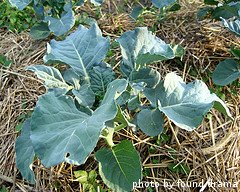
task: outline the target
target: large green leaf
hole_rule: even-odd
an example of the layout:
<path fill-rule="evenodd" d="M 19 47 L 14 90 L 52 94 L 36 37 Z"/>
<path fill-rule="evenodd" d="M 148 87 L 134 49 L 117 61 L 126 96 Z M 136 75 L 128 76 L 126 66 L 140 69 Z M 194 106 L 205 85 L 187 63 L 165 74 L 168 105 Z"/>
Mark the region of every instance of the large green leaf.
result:
<path fill-rule="evenodd" d="M 213 75 L 212 77 L 215 84 L 219 85 L 224 86 L 231 83 L 232 82 L 238 78 L 240 78 L 240 63 L 235 60 L 230 59 L 226 59 L 218 64 L 217 68 L 214 70 Z"/>
<path fill-rule="evenodd" d="M 32 0 L 9 0 L 9 3 L 14 6 L 18 8 L 20 10 L 22 10 L 32 2 Z"/>
<path fill-rule="evenodd" d="M 68 36 L 65 40 L 61 41 L 52 40 L 50 44 L 48 44 L 47 49 L 47 54 L 44 58 L 45 62 L 55 61 L 59 61 L 65 63 L 69 65 L 76 71 L 82 75 L 85 79 L 89 81 L 89 77 L 88 70 L 92 68 L 95 65 L 99 65 L 105 57 L 108 51 L 109 45 L 109 39 L 102 37 L 101 31 L 96 24 L 94 24 L 88 29 L 81 25 L 79 27 L 75 32 Z"/>
<path fill-rule="evenodd" d="M 122 56 L 123 58 L 121 68 L 125 75 L 129 76 L 129 75 L 133 69 L 138 70 L 141 66 L 155 62 L 174 58 L 174 52 L 169 44 L 167 44 L 159 38 L 153 35 L 152 32 L 148 31 L 146 27 L 139 27 L 132 31 L 128 31 L 126 32 L 119 38 L 117 40 L 120 44 Z"/>
<path fill-rule="evenodd" d="M 142 179 L 141 170 L 141 164 L 139 155 L 135 149 L 130 141 L 125 140 L 111 149 L 111 150 L 105 148 L 101 149 L 95 154 L 96 158 L 99 162 L 99 172 L 105 184 L 113 190 L 113 191 L 118 192 L 128 192 L 132 190 L 133 186 L 133 182 L 137 182 Z"/>
<path fill-rule="evenodd" d="M 137 123 L 141 130 L 146 134 L 150 136 L 156 136 L 160 134 L 163 130 L 163 126 L 164 122 L 162 113 L 158 110 L 160 109 L 152 109 L 154 110 L 148 109 L 145 109 L 141 110 L 137 117 Z"/>
<path fill-rule="evenodd" d="M 162 8 L 168 6 L 169 6 L 177 1 L 178 0 L 152 0 L 153 5 L 157 7 L 158 8 Z"/>
<path fill-rule="evenodd" d="M 74 14 L 74 12 L 73 12 L 70 4 L 66 4 L 64 7 L 64 11 L 65 10 L 61 15 L 61 18 L 55 18 L 50 16 L 46 16 L 45 19 L 46 22 L 48 22 L 49 29 L 57 36 L 60 36 L 64 34 L 70 30 L 74 25 L 75 21 Z"/>
<path fill-rule="evenodd" d="M 27 70 L 33 71 L 37 76 L 40 79 L 44 81 L 44 84 L 47 89 L 59 88 L 68 90 L 71 89 L 71 86 L 70 86 L 66 83 L 58 69 L 56 69 L 56 68 L 43 65 L 34 65 L 36 66 L 31 66 L 27 67 Z"/>
<path fill-rule="evenodd" d="M 157 105 L 160 111 L 161 111 L 171 120 L 178 126 L 183 129 L 190 131 L 194 129 L 199 126 L 202 121 L 205 114 L 213 107 L 216 101 L 219 110 L 230 117 L 232 117 L 228 109 L 222 100 L 219 99 L 215 94 L 211 94 L 204 82 L 197 80 L 188 84 L 184 83 L 181 77 L 178 76 L 174 73 L 168 73 L 165 78 L 164 83 L 161 82 L 156 88 L 151 90 L 147 88 L 144 92 L 146 96 L 151 102 L 155 106 Z"/>
<path fill-rule="evenodd" d="M 240 37 L 240 20 L 230 21 L 225 20 L 227 19 L 221 18 L 225 27 L 229 28 L 228 29 L 239 37 Z"/>
<path fill-rule="evenodd" d="M 106 94 L 99 108 L 97 108 L 91 116 L 77 109 L 72 98 L 68 96 L 60 95 L 62 96 L 56 96 L 52 91 L 40 97 L 35 110 L 32 116 L 31 127 L 31 138 L 35 152 L 45 166 L 48 167 L 58 164 L 64 161 L 74 164 L 83 164 L 96 145 L 102 129 L 105 127 L 105 122 L 113 119 L 117 113 L 117 107 L 115 104 L 115 100 L 119 94 L 126 90 L 127 84 L 127 80 L 119 79 L 121 80 L 116 80 L 109 84 Z"/>
<path fill-rule="evenodd" d="M 15 147 L 16 153 L 16 165 L 17 167 L 20 171 L 22 176 L 31 183 L 35 183 L 35 177 L 33 172 L 30 167 L 33 161 L 34 157 L 34 151 L 31 140 L 30 139 L 30 125 L 31 119 L 28 119 L 24 122 L 22 130 L 21 135 L 17 138 Z"/>
<path fill-rule="evenodd" d="M 106 89 L 109 83 L 113 81 L 115 78 L 115 74 L 112 69 L 113 68 L 109 68 L 111 67 L 100 65 L 102 66 L 98 66 L 91 68 L 93 69 L 89 71 L 90 77 L 91 87 L 95 94 L 98 95 L 103 96 L 106 91 Z"/>

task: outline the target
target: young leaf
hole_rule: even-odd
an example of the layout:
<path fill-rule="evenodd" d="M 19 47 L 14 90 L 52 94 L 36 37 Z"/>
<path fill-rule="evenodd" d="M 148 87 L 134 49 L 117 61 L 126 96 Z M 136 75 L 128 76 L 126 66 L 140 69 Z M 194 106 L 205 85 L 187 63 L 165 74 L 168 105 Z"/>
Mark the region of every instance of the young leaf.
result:
<path fill-rule="evenodd" d="M 141 106 L 141 104 L 139 94 L 133 96 L 129 99 L 128 104 L 129 105 L 127 105 L 129 110 L 133 111 L 137 109 L 137 108 Z"/>
<path fill-rule="evenodd" d="M 95 66 L 97 67 L 93 67 L 92 70 L 89 71 L 90 77 L 91 89 L 92 87 L 93 92 L 97 95 L 103 96 L 106 91 L 106 89 L 109 83 L 112 82 L 115 78 L 115 74 L 112 69 L 112 68 L 105 66 Z"/>
<path fill-rule="evenodd" d="M 174 52 L 175 57 L 180 57 L 181 58 L 185 53 L 185 49 L 180 45 L 172 45 L 172 48 Z"/>
<path fill-rule="evenodd" d="M 130 15 L 130 17 L 134 19 L 134 20 L 138 20 L 136 19 L 143 13 L 144 9 L 145 8 L 141 6 L 138 6 L 134 7 Z"/>
<path fill-rule="evenodd" d="M 99 162 L 99 172 L 105 184 L 109 187 L 114 191 L 120 192 L 131 191 L 133 186 L 133 182 L 138 182 L 138 180 L 141 180 L 142 176 L 142 169 L 139 155 L 135 149 L 130 141 L 125 140 L 111 149 L 111 150 L 104 148 L 99 150 L 95 155 L 96 158 Z"/>
<path fill-rule="evenodd" d="M 230 51 L 232 55 L 238 59 L 240 59 L 240 49 L 231 48 Z"/>
<path fill-rule="evenodd" d="M 74 175 L 77 179 L 79 182 L 83 184 L 84 183 L 88 183 L 88 173 L 87 172 L 83 170 L 78 170 L 80 171 L 74 171 Z"/>
<path fill-rule="evenodd" d="M 127 127 L 127 126 L 132 128 L 133 130 L 136 126 L 134 124 L 130 123 L 126 117 L 126 114 L 125 116 L 124 111 L 122 111 L 121 107 L 118 106 L 118 112 L 114 120 L 116 122 L 121 123 Z"/>
<path fill-rule="evenodd" d="M 34 157 L 34 151 L 32 143 L 30 139 L 30 125 L 31 119 L 28 119 L 24 122 L 22 130 L 21 135 L 17 138 L 15 147 L 16 153 L 16 165 L 17 167 L 20 171 L 22 176 L 28 181 L 33 184 L 34 182 L 35 184 L 35 177 L 33 172 L 30 167 L 31 163 L 32 164 Z"/>
<path fill-rule="evenodd" d="M 36 40 L 43 39 L 47 38 L 50 34 L 50 31 L 47 23 L 43 22 L 39 22 L 41 23 L 36 23 L 30 30 L 30 34 L 32 38 Z"/>
<path fill-rule="evenodd" d="M 44 81 L 44 84 L 47 89 L 52 89 L 57 88 L 66 89 L 66 91 L 70 89 L 71 87 L 66 83 L 58 69 L 56 69 L 56 68 L 43 65 L 36 65 L 34 66 L 30 66 L 25 69 L 32 71 L 36 74 L 38 78 Z"/>
<path fill-rule="evenodd" d="M 163 130 L 163 126 L 164 122 L 162 113 L 157 109 L 149 110 L 151 109 L 143 109 L 145 110 L 141 110 L 139 114 L 137 116 L 137 123 L 141 130 L 146 134 L 150 136 L 156 136 L 160 134 Z"/>
<path fill-rule="evenodd" d="M 50 16 L 46 16 L 45 19 L 45 21 L 49 23 L 48 24 L 50 31 L 52 31 L 56 36 L 60 36 L 64 34 L 70 30 L 74 25 L 75 22 L 74 13 L 72 10 L 71 4 L 66 4 L 64 7 L 64 11 L 61 15 L 61 18 L 55 18 Z"/>
<path fill-rule="evenodd" d="M 213 82 L 218 85 L 224 86 L 231 83 L 232 82 L 238 78 L 240 78 L 240 63 L 235 60 L 230 59 L 226 59 L 218 64 L 217 68 L 214 70 L 212 78 L 213 78 Z"/>
<path fill-rule="evenodd" d="M 204 8 L 200 8 L 197 13 L 197 19 L 201 21 L 202 20 L 208 17 L 213 11 L 214 10 L 213 7 L 202 7 Z"/>
<path fill-rule="evenodd" d="M 80 76 L 71 68 L 70 68 L 66 70 L 65 70 L 63 74 L 63 77 L 66 82 L 74 86 L 75 89 L 79 90 L 80 88 L 80 81 L 82 80 Z"/>
<path fill-rule="evenodd" d="M 165 60 L 174 58 L 174 53 L 170 45 L 165 43 L 165 42 L 153 35 L 152 32 L 148 31 L 146 27 L 139 27 L 132 31 L 128 31 L 124 33 L 121 37 L 117 39 L 117 42 L 119 42 L 123 59 L 121 67 L 122 72 L 126 74 L 128 77 L 132 70 L 137 70 L 143 66 L 143 65 L 153 63 L 153 62 Z"/>
<path fill-rule="evenodd" d="M 225 27 L 228 28 L 228 29 L 239 37 L 240 37 L 240 20 L 230 21 L 225 20 L 227 19 L 221 18 Z"/>
<path fill-rule="evenodd" d="M 31 3 L 32 0 L 9 0 L 9 2 L 11 5 L 16 7 L 20 10 L 22 10 Z"/>
<path fill-rule="evenodd" d="M 102 37 L 101 31 L 96 24 L 94 24 L 88 29 L 81 25 L 79 27 L 75 32 L 68 36 L 65 40 L 61 41 L 57 41 L 53 40 L 48 44 L 47 49 L 47 55 L 45 55 L 44 60 L 46 62 L 55 61 L 59 61 L 67 64 L 73 68 L 77 72 L 82 75 L 85 79 L 89 81 L 89 77 L 88 70 L 94 66 L 100 64 L 105 57 L 108 51 L 109 45 L 109 39 Z"/>
<path fill-rule="evenodd" d="M 153 69 L 149 68 L 142 68 L 138 70 L 139 71 L 133 70 L 131 73 L 129 78 L 130 82 L 134 88 L 135 87 L 137 86 L 139 87 L 143 86 L 143 88 L 145 87 L 149 88 L 153 88 L 154 87 L 159 83 L 161 76 L 159 72 Z"/>
<path fill-rule="evenodd" d="M 164 83 L 161 82 L 154 90 L 145 90 L 145 95 L 153 104 L 155 106 L 157 105 L 160 111 L 161 111 L 171 120 L 178 126 L 183 129 L 190 131 L 196 128 L 202 121 L 204 116 L 213 106 L 216 101 L 221 107 L 221 112 L 223 112 L 230 117 L 232 117 L 228 109 L 222 100 L 219 99 L 215 94 L 211 94 L 204 82 L 197 80 L 191 83 L 187 84 L 183 82 L 182 78 L 178 76 L 174 73 L 168 73 L 165 78 Z"/>
<path fill-rule="evenodd" d="M 82 86 L 81 86 L 79 90 L 74 89 L 73 91 L 72 89 L 72 92 L 75 96 L 79 104 L 85 107 L 92 107 L 93 103 L 94 105 L 95 99 L 95 95 L 90 86 L 91 85 L 86 84 Z"/>
<path fill-rule="evenodd" d="M 130 92 L 126 91 L 124 92 L 120 95 L 116 101 L 119 106 L 125 105 L 129 100 L 131 95 Z"/>
<path fill-rule="evenodd" d="M 2 55 L 0 55 L 0 63 L 3 67 L 8 68 L 11 66 L 12 62 L 12 61 L 7 58 L 6 56 Z"/>
<path fill-rule="evenodd" d="M 152 0 L 153 5 L 157 7 L 158 8 L 162 8 L 168 6 L 169 6 L 177 1 L 178 0 Z"/>
<path fill-rule="evenodd" d="M 40 97 L 35 110 L 32 116 L 31 127 L 31 138 L 35 152 L 45 166 L 48 167 L 58 164 L 64 161 L 74 164 L 83 164 L 96 145 L 102 129 L 105 127 L 105 122 L 113 119 L 117 113 L 117 108 L 114 100 L 127 88 L 127 81 L 123 79 L 118 79 L 109 84 L 106 94 L 99 108 L 94 111 L 92 115 L 87 114 L 78 110 L 76 107 L 72 98 L 68 96 L 60 95 L 62 96 L 56 96 L 52 91 Z"/>

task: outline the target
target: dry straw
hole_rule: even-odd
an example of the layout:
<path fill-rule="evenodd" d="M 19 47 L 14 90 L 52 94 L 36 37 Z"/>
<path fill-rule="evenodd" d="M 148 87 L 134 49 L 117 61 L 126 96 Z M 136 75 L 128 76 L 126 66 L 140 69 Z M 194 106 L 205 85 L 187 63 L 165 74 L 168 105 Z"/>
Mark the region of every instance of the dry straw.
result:
<path fill-rule="evenodd" d="M 240 117 L 239 110 L 240 102 L 239 87 L 232 87 L 238 94 L 232 95 L 230 88 L 225 87 L 222 91 L 226 94 L 226 100 L 235 121 L 231 121 L 216 111 L 212 110 L 210 118 L 206 118 L 200 127 L 192 132 L 187 132 L 178 128 L 166 119 L 165 124 L 166 132 L 171 138 L 169 142 L 157 144 L 154 138 L 150 138 L 139 132 L 134 133 L 130 130 L 124 130 L 114 136 L 116 142 L 122 139 L 131 139 L 141 155 L 144 169 L 149 169 L 145 180 L 159 183 L 160 187 L 153 188 L 154 191 L 198 191 L 202 188 L 176 187 L 170 190 L 164 187 L 164 182 L 174 183 L 180 179 L 185 182 L 202 182 L 206 184 L 209 179 L 218 182 L 235 182 L 240 181 Z M 30 73 L 23 70 L 26 66 L 43 63 L 42 58 L 45 52 L 46 42 L 33 41 L 26 32 L 19 35 L 1 29 L 0 34 L 0 55 L 5 55 L 14 62 L 9 69 L 0 68 L 0 186 L 5 185 L 13 191 L 82 191 L 81 185 L 74 181 L 73 171 L 80 169 L 90 170 L 97 169 L 97 165 L 92 154 L 86 164 L 80 167 L 72 166 L 64 163 L 49 169 L 44 168 L 39 161 L 35 161 L 33 165 L 37 181 L 36 186 L 31 186 L 22 180 L 20 175 L 15 166 L 15 155 L 14 146 L 17 135 L 15 128 L 19 122 L 18 117 L 22 114 L 32 111 L 39 96 L 45 91 L 41 83 Z M 221 23 L 210 20 L 199 23 L 196 19 L 196 9 L 199 4 L 195 2 L 191 3 L 184 1 L 182 10 L 170 16 L 157 27 L 157 35 L 168 42 L 180 44 L 186 48 L 186 55 L 182 58 L 182 62 L 170 61 L 153 65 L 163 76 L 170 71 L 175 71 L 188 82 L 197 78 L 204 80 L 212 90 L 215 86 L 209 77 L 209 73 L 214 69 L 219 61 L 229 57 L 228 49 L 232 46 L 240 46 L 240 40 L 221 27 Z M 127 15 L 118 13 L 116 2 L 112 4 L 107 1 L 106 6 L 107 13 L 102 16 L 99 22 L 104 34 L 116 38 L 118 29 L 125 31 L 134 28 L 134 24 Z M 173 173 L 167 168 L 170 163 L 185 164 L 191 169 L 190 174 Z M 217 186 L 210 188 L 206 187 L 205 191 L 239 191 L 240 187 L 229 189 Z M 117 56 L 110 58 L 117 68 L 121 59 L 118 48 L 113 50 Z M 145 15 L 144 25 L 151 27 L 155 21 L 151 15 Z M 98 148 L 103 146 L 103 141 L 99 140 Z M 154 149 L 153 153 L 149 153 L 149 148 Z M 136 189 L 136 191 L 146 191 L 146 189 Z M 115 13 L 110 12 L 115 8 Z M 86 5 L 85 10 L 89 10 Z M 174 149 L 174 154 L 170 153 Z"/>

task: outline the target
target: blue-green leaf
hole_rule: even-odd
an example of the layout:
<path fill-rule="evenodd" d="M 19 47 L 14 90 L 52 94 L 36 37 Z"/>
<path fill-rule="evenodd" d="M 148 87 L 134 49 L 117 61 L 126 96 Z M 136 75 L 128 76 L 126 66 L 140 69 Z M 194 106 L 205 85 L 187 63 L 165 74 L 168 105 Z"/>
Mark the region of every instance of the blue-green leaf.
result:
<path fill-rule="evenodd" d="M 94 105 L 95 99 L 95 95 L 90 86 L 91 85 L 86 84 L 84 85 L 82 85 L 79 90 L 74 89 L 73 91 L 72 91 L 75 96 L 75 97 L 79 104 L 85 107 L 92 107 L 93 103 Z"/>
<path fill-rule="evenodd" d="M 214 70 L 212 78 L 213 78 L 213 82 L 218 85 L 224 86 L 231 83 L 232 82 L 238 78 L 240 78 L 240 63 L 235 60 L 229 59 L 227 59 L 219 63 L 215 70 Z"/>
<path fill-rule="evenodd" d="M 163 130 L 163 126 L 164 122 L 162 113 L 158 110 L 160 109 L 152 109 L 154 110 L 148 109 L 144 109 L 140 111 L 140 112 L 137 116 L 137 123 L 140 129 L 146 134 L 150 136 L 156 136 L 160 134 Z"/>
<path fill-rule="evenodd" d="M 20 10 L 22 10 L 31 3 L 32 0 L 9 0 L 9 2 L 11 5 L 16 7 Z"/>
<path fill-rule="evenodd" d="M 72 88 L 66 83 L 58 69 L 57 69 L 53 67 L 42 65 L 34 65 L 36 66 L 31 66 L 27 67 L 27 70 L 33 71 L 37 76 L 40 79 L 44 81 L 44 84 L 47 89 L 52 89 L 57 88 L 66 89 L 66 91 Z"/>
<path fill-rule="evenodd" d="M 227 19 L 221 18 L 225 27 L 228 28 L 228 29 L 239 37 L 240 37 L 240 20 L 230 21 L 225 20 Z"/>
<path fill-rule="evenodd" d="M 47 38 L 50 34 L 50 31 L 47 23 L 43 22 L 39 22 L 41 23 L 37 23 L 31 28 L 30 33 L 31 37 L 36 40 L 43 39 Z"/>
<path fill-rule="evenodd" d="M 90 77 L 91 88 L 96 95 L 98 95 L 103 96 L 106 91 L 106 89 L 109 83 L 113 81 L 115 78 L 115 74 L 112 69 L 113 68 L 109 68 L 111 67 L 100 65 L 102 66 L 98 66 L 94 67 L 89 71 Z"/>
<path fill-rule="evenodd" d="M 65 13 L 64 11 L 61 15 L 61 18 L 56 18 L 49 16 L 47 16 L 45 17 L 45 21 L 48 22 L 49 27 L 50 31 L 52 31 L 56 36 L 60 36 L 64 34 L 70 30 L 74 25 L 75 22 L 74 13 L 67 3 L 64 7 Z"/>
<path fill-rule="evenodd" d="M 85 2 L 85 0 L 80 0 L 78 1 L 73 5 L 78 6 L 82 6 Z"/>
<path fill-rule="evenodd" d="M 235 3 L 224 4 L 215 8 L 212 13 L 212 18 L 220 20 L 218 19 L 222 18 L 227 19 L 237 16 L 238 16 L 238 11 L 240 8 L 240 4 L 239 2 L 235 2 Z"/>
<path fill-rule="evenodd" d="M 99 150 L 95 155 L 96 158 L 99 162 L 99 172 L 105 184 L 109 187 L 114 191 L 119 192 L 128 192 L 132 190 L 133 186 L 133 182 L 138 182 L 142 177 L 141 173 L 142 169 L 140 159 L 140 157 L 138 153 L 135 149 L 130 141 L 125 140 L 115 146 L 111 150 L 104 148 Z"/>
<path fill-rule="evenodd" d="M 128 104 L 127 105 L 129 110 L 133 111 L 140 107 L 141 105 L 140 98 L 139 94 L 135 95 L 134 95 L 131 97 L 130 98 L 128 101 Z"/>
<path fill-rule="evenodd" d="M 147 28 L 143 27 L 139 27 L 132 31 L 128 31 L 126 32 L 119 38 L 117 40 L 120 44 L 122 56 L 123 58 L 122 62 L 121 69 L 128 77 L 132 70 L 137 70 L 146 64 L 149 64 L 158 61 L 160 61 L 174 58 L 174 52 L 169 44 L 167 44 L 159 38 L 153 35 L 152 32 L 148 31 Z"/>
<path fill-rule="evenodd" d="M 174 73 L 167 74 L 163 83 L 161 82 L 154 90 L 150 90 L 146 89 L 144 93 L 148 99 L 152 102 L 154 106 L 158 106 L 159 110 L 161 111 L 171 120 L 178 126 L 183 129 L 190 131 L 194 129 L 199 126 L 203 119 L 204 115 L 213 107 L 215 102 L 221 106 L 221 112 L 231 117 L 231 115 L 228 109 L 222 100 L 219 99 L 215 94 L 211 94 L 204 82 L 197 80 L 188 84 L 184 83 L 181 77 L 178 76 Z"/>
<path fill-rule="evenodd" d="M 34 159 L 34 155 L 35 155 L 32 143 L 30 139 L 30 125 L 31 119 L 28 119 L 24 122 L 22 130 L 21 135 L 17 138 L 15 147 L 16 153 L 16 165 L 19 170 L 20 170 L 22 177 L 31 183 L 35 183 L 35 177 L 33 172 L 31 168 L 30 167 Z"/>
<path fill-rule="evenodd" d="M 214 10 L 213 7 L 202 7 L 204 8 L 200 8 L 197 13 L 197 19 L 201 21 L 202 20 L 206 18 L 208 17 L 206 16 L 209 16 L 212 12 Z"/>
<path fill-rule="evenodd" d="M 81 78 L 72 68 L 68 68 L 70 69 L 65 70 L 63 74 L 63 77 L 66 82 L 74 86 L 75 89 L 79 90 L 80 88 L 80 83 L 82 79 Z"/>
<path fill-rule="evenodd" d="M 142 6 L 137 6 L 135 7 L 134 7 L 130 15 L 130 17 L 134 19 L 134 20 L 138 20 L 137 19 L 139 16 L 140 15 L 143 13 L 144 9 Z"/>
<path fill-rule="evenodd" d="M 129 100 L 131 95 L 129 91 L 124 91 L 118 98 L 116 101 L 119 106 L 125 105 L 128 101 Z"/>
<path fill-rule="evenodd" d="M 172 4 L 176 2 L 178 0 L 152 0 L 153 5 L 157 7 L 157 8 L 161 8 L 172 5 Z"/>
<path fill-rule="evenodd" d="M 100 6 L 104 1 L 105 0 L 90 0 L 91 2 L 92 3 L 96 6 Z"/>
<path fill-rule="evenodd" d="M 154 87 L 159 83 L 161 76 L 159 72 L 153 69 L 149 68 L 142 68 L 138 70 L 139 71 L 133 70 L 131 73 L 129 78 L 130 82 L 131 83 L 133 87 L 140 87 L 145 88 L 143 87 L 152 88 Z"/>
<path fill-rule="evenodd" d="M 96 145 L 102 130 L 105 126 L 105 122 L 114 119 L 117 113 L 117 107 L 114 100 L 127 88 L 127 81 L 122 79 L 116 80 L 109 84 L 106 94 L 99 108 L 98 108 L 90 115 L 86 113 L 82 112 L 77 109 L 73 100 L 71 97 L 62 95 L 57 97 L 52 91 L 40 97 L 35 110 L 32 116 L 31 127 L 31 138 L 36 155 L 40 158 L 42 163 L 47 167 L 55 165 L 65 161 L 66 162 L 74 164 L 80 164 L 84 163 Z"/>
<path fill-rule="evenodd" d="M 78 29 L 64 40 L 62 41 L 58 41 L 52 40 L 50 44 L 48 44 L 47 49 L 47 55 L 45 55 L 44 60 L 46 62 L 55 61 L 59 61 L 67 64 L 73 68 L 77 72 L 82 75 L 85 79 L 89 81 L 89 77 L 88 70 L 92 68 L 95 65 L 99 65 L 105 57 L 108 51 L 109 45 L 110 44 L 109 39 L 102 37 L 101 31 L 95 23 L 88 29 L 81 25 L 80 25 Z"/>

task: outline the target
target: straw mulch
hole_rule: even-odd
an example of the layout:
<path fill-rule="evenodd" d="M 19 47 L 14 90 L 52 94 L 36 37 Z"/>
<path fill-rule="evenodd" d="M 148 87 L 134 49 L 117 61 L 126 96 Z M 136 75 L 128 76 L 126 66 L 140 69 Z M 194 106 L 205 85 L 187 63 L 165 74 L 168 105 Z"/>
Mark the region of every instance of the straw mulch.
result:
<path fill-rule="evenodd" d="M 196 182 L 205 184 L 201 191 L 240 191 L 240 185 L 236 188 L 224 188 L 218 185 L 211 187 L 207 186 L 207 182 L 240 182 L 240 116 L 239 112 L 240 100 L 240 87 L 232 85 L 221 89 L 235 121 L 231 121 L 213 109 L 210 114 L 203 122 L 201 126 L 192 132 L 188 132 L 180 129 L 173 124 L 169 120 L 165 119 L 166 134 L 171 140 L 158 143 L 155 138 L 149 138 L 139 131 L 134 133 L 130 130 L 124 130 L 116 134 L 115 140 L 126 139 L 131 139 L 141 156 L 144 170 L 144 181 L 151 181 L 159 183 L 160 187 L 151 188 L 155 191 L 199 191 L 202 187 L 175 186 L 171 189 L 164 187 L 164 183 L 175 184 L 179 181 L 191 183 Z M 32 74 L 23 70 L 28 65 L 42 64 L 42 58 L 46 50 L 46 41 L 33 41 L 26 32 L 19 35 L 1 30 L 0 35 L 0 55 L 5 55 L 14 62 L 9 70 L 0 67 L 0 186 L 4 185 L 13 191 L 82 191 L 82 186 L 74 180 L 73 171 L 81 169 L 89 170 L 93 169 L 97 170 L 97 165 L 92 154 L 83 167 L 72 166 L 64 163 L 49 169 L 44 168 L 39 161 L 35 161 L 33 165 L 37 181 L 35 187 L 22 180 L 15 164 L 15 155 L 14 146 L 17 135 L 15 128 L 21 121 L 18 117 L 33 110 L 39 95 L 43 94 L 45 90 L 40 81 Z M 184 3 L 183 8 L 189 12 L 183 10 L 171 15 L 162 23 L 157 26 L 157 35 L 168 42 L 179 43 L 186 48 L 186 53 L 181 61 L 174 60 L 154 65 L 164 77 L 167 72 L 174 71 L 183 77 L 188 82 L 197 78 L 205 81 L 213 91 L 218 89 L 212 82 L 209 75 L 214 69 L 219 61 L 229 57 L 228 49 L 232 46 L 240 46 L 240 40 L 221 27 L 221 23 L 209 20 L 202 22 L 197 22 L 193 4 Z M 111 18 L 108 14 L 99 21 L 104 34 L 116 38 L 116 32 L 119 28 L 124 31 L 134 28 L 134 23 L 124 14 L 118 14 Z M 168 167 L 172 162 L 176 165 L 183 164 L 190 168 L 189 174 L 171 172 Z M 117 56 L 109 59 L 115 61 L 115 68 L 120 64 L 119 49 L 115 49 Z M 154 21 L 151 16 L 146 15 L 145 25 L 151 27 Z M 147 191 L 147 188 L 139 188 L 135 191 Z M 98 147 L 102 146 L 104 142 L 100 141 Z"/>

